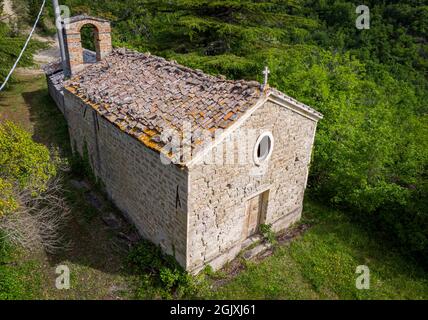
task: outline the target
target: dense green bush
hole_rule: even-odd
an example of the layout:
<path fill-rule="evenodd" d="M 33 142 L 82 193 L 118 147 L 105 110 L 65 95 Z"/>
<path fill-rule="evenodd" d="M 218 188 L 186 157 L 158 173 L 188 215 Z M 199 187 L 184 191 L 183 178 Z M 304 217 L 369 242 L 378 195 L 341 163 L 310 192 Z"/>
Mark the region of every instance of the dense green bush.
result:
<path fill-rule="evenodd" d="M 203 275 L 197 277 L 193 277 L 184 270 L 176 261 L 174 257 L 164 254 L 159 247 L 148 241 L 144 240 L 132 249 L 128 256 L 128 262 L 132 270 L 138 274 L 138 280 L 136 294 L 137 298 L 155 298 L 159 297 L 164 298 L 190 298 L 194 297 L 203 289 L 204 285 Z"/>
<path fill-rule="evenodd" d="M 15 199 L 13 185 L 9 182 L 1 178 L 0 179 L 0 218 L 15 211 L 18 207 L 19 205 L 17 200 Z"/>
<path fill-rule="evenodd" d="M 56 168 L 48 149 L 44 146 L 33 141 L 31 135 L 26 131 L 10 122 L 0 122 L 0 219 L 12 213 L 18 209 L 20 204 L 16 193 L 24 189 L 32 190 L 32 192 L 37 193 L 44 191 L 48 180 L 56 174 Z"/>
<path fill-rule="evenodd" d="M 30 187 L 38 189 L 43 189 L 45 183 L 48 179 L 56 174 L 55 166 L 51 159 L 49 151 L 46 147 L 33 141 L 30 133 L 22 129 L 16 125 L 10 122 L 0 123 L 0 177 L 12 183 L 16 183 L 18 187 Z"/>

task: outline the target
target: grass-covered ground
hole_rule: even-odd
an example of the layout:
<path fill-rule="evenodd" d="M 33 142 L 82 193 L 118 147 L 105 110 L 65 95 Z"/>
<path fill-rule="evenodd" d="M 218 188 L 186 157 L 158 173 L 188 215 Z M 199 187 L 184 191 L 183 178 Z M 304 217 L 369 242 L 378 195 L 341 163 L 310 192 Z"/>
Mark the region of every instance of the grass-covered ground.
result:
<path fill-rule="evenodd" d="M 244 271 L 232 281 L 219 289 L 213 296 L 217 298 L 266 299 L 428 299 L 428 275 L 410 259 L 402 256 L 381 239 L 349 220 L 343 212 L 333 210 L 307 201 L 305 204 L 304 217 L 312 226 L 302 237 L 276 249 L 273 255 L 258 263 L 250 263 Z M 357 265 L 366 265 L 370 268 L 371 277 L 370 290 L 356 290 L 355 282 L 358 275 L 355 273 Z"/>
<path fill-rule="evenodd" d="M 256 262 L 242 262 L 239 273 L 233 277 L 224 271 L 209 275 L 198 293 L 200 298 L 233 299 L 428 299 L 428 274 L 411 259 L 400 254 L 383 239 L 350 220 L 344 213 L 306 200 L 304 211 L 304 222 L 311 226 L 305 233 L 287 244 L 277 246 L 271 256 Z M 159 290 L 152 287 L 152 282 L 143 280 L 148 278 L 131 272 L 126 260 L 126 252 L 120 249 L 116 234 L 103 223 L 100 216 L 103 212 L 115 210 L 108 202 L 102 202 L 101 211 L 96 210 L 85 197 L 86 191 L 73 189 L 69 180 L 76 178 L 72 172 L 65 176 L 66 187 L 65 194 L 72 208 L 72 216 L 66 233 L 70 248 L 56 255 L 47 255 L 42 252 L 27 253 L 16 248 L 0 251 L 0 299 L 94 299 L 143 298 L 160 298 Z M 63 157 L 67 158 L 70 152 L 67 129 L 64 119 L 48 95 L 44 77 L 27 76 L 19 78 L 19 82 L 8 91 L 0 96 L 0 121 L 10 119 L 32 132 L 34 139 L 50 147 L 59 148 Z M 55 289 L 55 267 L 60 264 L 68 265 L 71 272 L 71 290 L 61 290 Z M 357 265 L 368 265 L 371 273 L 370 290 L 358 290 L 355 286 Z"/>

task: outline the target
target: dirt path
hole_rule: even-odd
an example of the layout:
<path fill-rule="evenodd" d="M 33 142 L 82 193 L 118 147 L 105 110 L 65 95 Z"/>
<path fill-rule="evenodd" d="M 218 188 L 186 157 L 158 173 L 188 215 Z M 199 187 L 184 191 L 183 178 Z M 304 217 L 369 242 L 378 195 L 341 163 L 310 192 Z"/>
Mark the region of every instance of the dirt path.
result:
<path fill-rule="evenodd" d="M 14 11 L 12 6 L 12 2 L 9 0 L 4 0 L 3 3 L 3 14 L 9 17 L 5 20 L 16 18 L 16 15 Z"/>
<path fill-rule="evenodd" d="M 44 43 L 48 45 L 48 49 L 43 49 L 35 53 L 33 57 L 36 66 L 29 68 L 17 68 L 16 73 L 23 76 L 40 75 L 44 72 L 40 69 L 43 65 L 59 59 L 60 55 L 58 40 L 56 36 L 42 36 L 36 33 L 35 33 L 31 39 Z M 13 6 L 11 0 L 4 0 L 3 11 L 4 16 L 7 18 L 4 20 L 10 24 L 16 23 L 17 15 L 14 11 Z M 30 31 L 29 27 L 28 30 L 22 30 L 23 35 L 27 35 Z"/>
<path fill-rule="evenodd" d="M 57 38 L 51 37 L 43 37 L 36 34 L 33 38 L 37 40 L 48 44 L 49 47 L 47 49 L 43 49 L 37 52 L 33 56 L 33 60 L 35 64 L 33 67 L 25 68 L 17 68 L 16 73 L 23 76 L 32 75 L 36 76 L 37 75 L 43 75 L 44 73 L 41 67 L 44 65 L 59 59 L 60 55 L 59 47 Z"/>
<path fill-rule="evenodd" d="M 16 73 L 23 75 L 40 75 L 44 73 L 41 67 L 46 64 L 54 61 L 60 58 L 60 52 L 59 47 L 58 40 L 55 36 L 53 37 L 41 36 L 34 33 L 33 39 L 48 44 L 48 49 L 43 49 L 37 52 L 33 55 L 33 59 L 35 64 L 33 67 L 27 68 L 17 68 Z"/>

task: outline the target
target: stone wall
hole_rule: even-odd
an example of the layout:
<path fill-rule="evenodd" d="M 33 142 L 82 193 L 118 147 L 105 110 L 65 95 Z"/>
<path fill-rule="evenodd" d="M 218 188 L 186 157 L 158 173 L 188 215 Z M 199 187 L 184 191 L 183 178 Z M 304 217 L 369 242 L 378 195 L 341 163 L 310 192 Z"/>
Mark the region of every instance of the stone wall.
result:
<path fill-rule="evenodd" d="M 106 191 L 116 205 L 135 224 L 142 236 L 161 246 L 165 252 L 174 255 L 179 263 L 186 268 L 187 210 L 188 172 L 174 165 L 162 165 L 159 154 L 146 147 L 141 142 L 122 131 L 110 122 L 102 117 L 92 108 L 88 106 L 78 97 L 64 89 L 65 107 L 65 115 L 68 121 L 70 137 L 73 148 L 83 155 L 83 149 L 86 142 L 91 165 L 96 175 L 105 185 Z"/>
<path fill-rule="evenodd" d="M 313 140 L 316 128 L 316 122 L 278 104 L 268 101 L 251 115 L 240 128 L 241 130 L 252 129 L 260 129 L 256 135 L 249 137 L 249 150 L 252 156 L 254 146 L 259 134 L 267 130 L 273 134 L 274 140 L 273 152 L 265 167 L 256 167 L 253 162 L 245 164 L 227 164 L 220 166 L 213 164 L 207 164 L 210 153 L 189 169 L 189 195 L 187 269 L 197 273 L 206 264 L 210 264 L 215 270 L 234 258 L 242 248 L 242 244 L 247 237 L 242 235 L 246 216 L 246 210 L 247 200 L 264 191 L 269 189 L 269 196 L 266 214 L 262 219 L 261 223 L 272 224 L 275 231 L 283 230 L 301 217 L 303 197 L 305 190 Z M 265 174 L 257 175 L 260 169 L 266 169 Z M 226 141 L 216 148 L 225 147 Z M 237 156 L 237 148 L 235 148 L 235 161 Z M 246 139 L 238 139 L 240 144 Z"/>
<path fill-rule="evenodd" d="M 63 76 L 64 78 L 63 72 L 58 72 L 50 75 L 46 75 L 48 91 L 50 95 L 62 113 L 64 114 L 64 98 L 62 90 L 63 83 L 62 83 Z"/>

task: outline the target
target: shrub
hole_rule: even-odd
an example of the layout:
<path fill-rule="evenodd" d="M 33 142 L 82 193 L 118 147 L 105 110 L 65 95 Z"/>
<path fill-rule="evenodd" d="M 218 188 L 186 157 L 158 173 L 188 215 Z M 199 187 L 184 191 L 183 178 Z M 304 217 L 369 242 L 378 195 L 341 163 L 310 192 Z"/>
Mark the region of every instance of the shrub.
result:
<path fill-rule="evenodd" d="M 42 245 L 46 250 L 51 252 L 61 247 L 62 236 L 60 229 L 67 217 L 69 211 L 62 195 L 62 186 L 59 178 L 55 177 L 57 172 L 55 163 L 51 158 L 49 150 L 44 146 L 33 141 L 29 133 L 10 122 L 0 123 L 0 229 L 4 234 L 3 236 L 13 243 L 31 249 L 38 247 Z"/>
<path fill-rule="evenodd" d="M 12 184 L 1 178 L 0 179 L 0 219 L 1 217 L 14 211 L 18 208 L 18 204 L 17 201 L 14 196 Z"/>
<path fill-rule="evenodd" d="M 150 298 L 159 297 L 167 299 L 176 298 L 192 298 L 197 297 L 206 284 L 204 275 L 194 277 L 187 273 L 176 261 L 172 256 L 164 254 L 159 247 L 146 240 L 144 240 L 132 249 L 128 256 L 128 262 L 132 270 L 137 273 L 138 277 L 137 292 L 136 294 L 138 298 Z"/>
<path fill-rule="evenodd" d="M 271 228 L 273 226 L 270 224 L 261 224 L 260 227 L 260 231 L 264 239 L 268 242 L 272 244 L 276 244 L 276 242 L 277 242 L 275 233 L 273 232 Z"/>
<path fill-rule="evenodd" d="M 29 133 L 11 122 L 0 123 L 0 176 L 4 179 L 8 180 L 12 183 L 16 183 L 18 188 L 30 187 L 39 190 L 43 190 L 46 182 L 56 174 L 56 169 L 51 159 L 49 151 L 46 147 L 33 141 Z"/>

